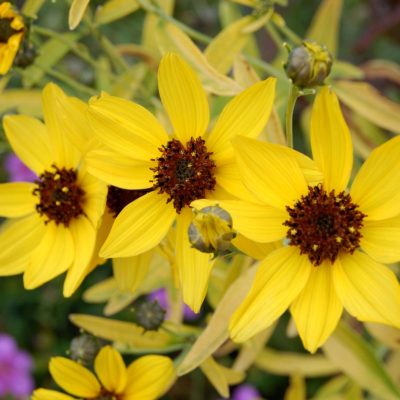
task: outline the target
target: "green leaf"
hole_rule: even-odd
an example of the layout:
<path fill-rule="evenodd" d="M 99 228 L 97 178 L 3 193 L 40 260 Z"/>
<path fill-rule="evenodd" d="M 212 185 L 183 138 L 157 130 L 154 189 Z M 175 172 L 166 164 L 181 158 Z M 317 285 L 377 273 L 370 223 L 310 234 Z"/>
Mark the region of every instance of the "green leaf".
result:
<path fill-rule="evenodd" d="M 391 61 L 385 60 L 375 59 L 377 60 L 372 60 L 363 65 L 362 68 L 365 74 L 369 78 L 384 78 L 389 79 L 398 84 L 400 84 L 400 68 L 399 64 Z"/>
<path fill-rule="evenodd" d="M 394 133 L 400 133 L 400 105 L 383 96 L 373 87 L 367 83 L 363 82 L 356 82 L 343 80 L 334 82 L 332 85 L 340 100 L 355 112 L 360 114 L 368 120 L 379 126 L 388 130 Z"/>
<path fill-rule="evenodd" d="M 320 44 L 326 45 L 333 56 L 336 58 L 338 45 L 338 39 L 342 6 L 343 0 L 323 0 L 320 5 L 313 19 L 310 27 L 305 36 L 305 38 L 314 40 Z"/>
<path fill-rule="evenodd" d="M 394 327 L 386 325 L 375 323 L 364 323 L 365 326 L 369 333 L 373 336 L 379 341 L 385 345 L 391 348 L 396 350 L 400 350 L 400 330 Z"/>
<path fill-rule="evenodd" d="M 377 358 L 372 348 L 362 337 L 351 330 L 341 322 L 333 334 L 323 346 L 323 350 L 329 360 L 348 376 L 358 383 L 362 388 L 370 392 L 380 399 L 389 400 L 400 399 L 400 390 L 396 386 L 388 374 L 383 365 L 382 361 Z"/>
<path fill-rule="evenodd" d="M 319 354 L 315 355 L 302 354 L 276 351 L 266 347 L 260 354 L 255 363 L 256 366 L 270 373 L 277 375 L 289 375 L 297 373 L 307 377 L 316 377 L 330 375 L 337 373 L 340 369 L 324 356 Z"/>
<path fill-rule="evenodd" d="M 30 18 L 36 19 L 37 18 L 37 14 L 45 3 L 45 0 L 28 0 L 26 1 L 25 1 L 23 6 L 22 9 L 22 14 Z"/>
<path fill-rule="evenodd" d="M 290 378 L 290 385 L 285 394 L 284 400 L 306 400 L 306 388 L 304 379 L 301 375 L 297 374 L 293 374 Z"/>
<path fill-rule="evenodd" d="M 351 79 L 363 79 L 365 74 L 364 74 L 363 70 L 356 66 L 350 63 L 337 60 L 333 62 L 332 67 L 331 73 L 326 81 L 329 82 L 334 81 L 332 80 L 340 78 Z"/>
<path fill-rule="evenodd" d="M 70 30 L 74 29 L 78 26 L 81 21 L 83 17 L 87 7 L 89 4 L 90 0 L 73 0 L 69 12 L 69 26 Z"/>
<path fill-rule="evenodd" d="M 42 116 L 41 99 L 41 91 L 37 90 L 11 89 L 9 89 L 2 92 L 0 96 L 0 113 L 3 113 L 13 109 L 15 109 L 20 113 L 27 114 L 38 117 Z"/>
<path fill-rule="evenodd" d="M 135 0 L 109 0 L 103 5 L 98 7 L 95 16 L 95 24 L 100 25 L 107 24 L 117 20 L 126 16 L 134 12 L 140 8 L 139 3 Z"/>

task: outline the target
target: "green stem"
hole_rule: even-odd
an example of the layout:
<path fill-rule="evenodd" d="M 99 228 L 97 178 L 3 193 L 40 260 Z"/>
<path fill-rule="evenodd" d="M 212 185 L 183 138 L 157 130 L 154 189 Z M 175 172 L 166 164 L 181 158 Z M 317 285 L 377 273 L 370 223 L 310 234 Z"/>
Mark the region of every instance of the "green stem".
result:
<path fill-rule="evenodd" d="M 291 83 L 290 86 L 289 96 L 287 105 L 285 118 L 286 124 L 286 135 L 287 145 L 291 148 L 293 148 L 293 114 L 296 101 L 299 96 L 299 90 L 296 86 Z"/>
<path fill-rule="evenodd" d="M 97 31 L 97 37 L 100 44 L 103 50 L 107 55 L 119 73 L 122 73 L 128 71 L 130 67 L 129 66 L 114 45 L 108 38 Z"/>
<path fill-rule="evenodd" d="M 288 27 L 283 19 L 279 15 L 275 15 L 271 20 L 277 29 L 282 32 L 283 35 L 290 41 L 294 44 L 296 45 L 300 45 L 301 44 L 303 40 L 293 31 Z"/>

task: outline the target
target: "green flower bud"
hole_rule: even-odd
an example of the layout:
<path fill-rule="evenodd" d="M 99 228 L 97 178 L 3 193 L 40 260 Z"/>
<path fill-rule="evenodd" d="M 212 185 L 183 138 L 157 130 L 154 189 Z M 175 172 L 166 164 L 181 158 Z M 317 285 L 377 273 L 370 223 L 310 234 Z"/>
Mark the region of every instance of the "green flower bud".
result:
<path fill-rule="evenodd" d="M 312 41 L 304 41 L 301 46 L 296 47 L 289 53 L 288 60 L 284 67 L 288 77 L 292 80 L 293 84 L 301 88 L 307 87 L 311 87 L 319 85 L 323 85 L 325 78 L 330 74 L 332 63 L 332 57 L 325 45 L 320 45 Z"/>
<path fill-rule="evenodd" d="M 157 300 L 139 303 L 141 304 L 135 306 L 135 311 L 137 323 L 147 331 L 153 330 L 157 330 L 161 326 L 164 321 L 166 310 L 161 307 Z"/>
<path fill-rule="evenodd" d="M 93 336 L 88 334 L 84 333 L 77 337 L 76 337 L 71 341 L 69 353 L 71 358 L 72 359 L 82 364 L 87 366 L 92 364 L 95 358 L 101 347 L 100 340 Z"/>
<path fill-rule="evenodd" d="M 188 229 L 189 240 L 193 248 L 205 253 L 214 253 L 214 256 L 226 254 L 231 245 L 231 240 L 236 237 L 236 233 L 232 228 L 232 219 L 229 213 L 220 207 L 218 206 L 210 206 L 199 210 L 194 210 L 194 217 Z"/>

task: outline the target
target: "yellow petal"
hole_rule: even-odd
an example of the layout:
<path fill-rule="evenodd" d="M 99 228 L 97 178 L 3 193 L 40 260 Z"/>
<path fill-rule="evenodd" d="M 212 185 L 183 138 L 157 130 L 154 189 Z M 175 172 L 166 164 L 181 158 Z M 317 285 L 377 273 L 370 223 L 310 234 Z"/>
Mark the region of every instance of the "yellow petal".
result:
<path fill-rule="evenodd" d="M 100 393 L 101 388 L 99 383 L 93 373 L 78 363 L 63 357 L 53 357 L 49 364 L 49 371 L 57 385 L 67 392 L 79 397 L 88 398 L 96 398 Z"/>
<path fill-rule="evenodd" d="M 396 217 L 388 219 L 376 221 L 365 221 L 361 232 L 362 234 L 360 245 L 364 251 L 376 261 L 382 263 L 394 263 L 400 260 L 400 216 L 396 216 Z"/>
<path fill-rule="evenodd" d="M 281 246 L 281 242 L 263 243 L 259 243 L 251 240 L 240 234 L 238 234 L 237 237 L 232 240 L 232 244 L 238 249 L 242 252 L 257 260 L 262 260 L 273 251 Z"/>
<path fill-rule="evenodd" d="M 261 262 L 255 278 L 253 286 L 250 291 L 245 300 L 233 315 L 231 319 L 229 328 L 231 336 L 234 341 L 241 342 L 245 341 L 272 324 L 290 305 L 304 287 L 311 271 L 310 264 L 306 255 L 300 255 L 298 248 L 292 247 L 284 247 L 273 252 L 263 261 Z"/>
<path fill-rule="evenodd" d="M 154 173 L 149 169 L 154 165 L 149 161 L 138 161 L 109 149 L 99 149 L 89 152 L 85 160 L 88 166 L 88 171 L 95 176 L 110 185 L 125 189 L 140 189 L 152 187 L 152 182 L 149 182 L 153 179 Z"/>
<path fill-rule="evenodd" d="M 74 400 L 76 399 L 72 397 L 63 393 L 52 390 L 43 389 L 39 389 L 35 390 L 32 395 L 32 400 Z"/>
<path fill-rule="evenodd" d="M 216 158 L 223 159 L 231 154 L 231 140 L 235 137 L 239 135 L 252 138 L 256 138 L 265 126 L 270 116 L 275 95 L 276 78 L 270 78 L 257 83 L 245 90 L 230 101 L 224 108 L 207 140 L 207 145 L 210 151 L 214 152 Z"/>
<path fill-rule="evenodd" d="M 328 87 L 324 87 L 316 97 L 314 103 L 312 110 L 311 123 L 311 144 L 314 161 L 324 174 L 324 186 L 327 191 L 335 190 L 337 193 L 344 190 L 348 183 L 352 167 L 353 159 L 353 151 L 350 133 L 342 114 L 336 95 Z"/>
<path fill-rule="evenodd" d="M 305 178 L 294 156 L 289 156 L 287 152 L 281 149 L 282 146 L 260 142 L 256 140 L 241 137 L 237 137 L 233 142 L 243 182 L 252 193 L 256 197 L 263 203 L 281 209 L 286 209 L 286 206 L 292 205 L 294 201 L 300 199 L 302 195 L 307 193 L 307 186 Z"/>
<path fill-rule="evenodd" d="M 35 212 L 35 205 L 39 202 L 39 198 L 33 195 L 33 191 L 36 185 L 32 183 L 22 182 L 16 182 L 12 183 L 8 183 L 0 184 L 0 216 L 7 217 L 21 217 L 31 213 Z"/>
<path fill-rule="evenodd" d="M 294 301 L 290 309 L 296 324 L 297 329 L 306 349 L 313 353 L 321 346 L 335 329 L 342 313 L 343 307 L 336 293 L 333 282 L 332 273 L 332 267 L 330 263 L 324 263 L 317 267 L 310 266 L 310 276 L 305 286 L 298 297 Z"/>
<path fill-rule="evenodd" d="M 57 226 L 54 222 L 50 222 L 46 226 L 45 232 L 43 237 L 32 254 L 31 260 L 24 273 L 24 287 L 27 289 L 33 289 L 49 281 L 67 270 L 72 264 L 75 252 L 73 243 L 70 231 L 62 225 Z"/>
<path fill-rule="evenodd" d="M 81 156 L 77 149 L 70 143 L 66 134 L 65 135 L 64 120 L 64 115 L 58 111 L 60 111 L 58 105 L 60 101 L 65 101 L 66 95 L 59 87 L 52 83 L 48 83 L 42 91 L 42 101 L 44 118 L 48 133 L 50 142 L 50 147 L 53 159 L 57 165 L 69 168 L 75 168 L 78 164 Z"/>
<path fill-rule="evenodd" d="M 79 24 L 83 17 L 90 0 L 73 0 L 69 12 L 69 16 L 68 21 L 70 30 L 72 30 L 76 28 Z"/>
<path fill-rule="evenodd" d="M 153 251 L 149 251 L 134 257 L 120 258 L 113 258 L 113 271 L 119 290 L 125 292 L 134 292 L 139 286 L 143 281 L 146 276 L 149 269 L 149 265 L 150 261 Z"/>
<path fill-rule="evenodd" d="M 400 213 L 400 175 L 398 172 L 400 169 L 400 137 L 396 137 L 386 142 L 373 151 L 369 157 L 362 166 L 354 180 L 350 193 L 354 202 L 359 205 L 362 211 L 367 215 L 368 219 L 377 220 L 389 218 L 394 216 Z"/>
<path fill-rule="evenodd" d="M 123 209 L 116 219 L 109 235 L 101 250 L 100 255 L 107 258 L 116 257 L 129 257 L 140 254 L 156 246 L 165 237 L 175 218 L 176 213 L 174 208 L 170 203 L 166 204 L 167 196 L 158 194 L 153 191 L 134 201 Z"/>
<path fill-rule="evenodd" d="M 85 216 L 87 217 L 92 224 L 94 228 L 97 228 L 100 222 L 100 219 L 104 212 L 107 194 L 107 186 L 102 182 L 97 179 L 88 173 L 85 168 L 81 168 L 78 172 L 78 185 L 84 190 L 85 194 L 84 201 L 82 206 L 84 211 Z"/>
<path fill-rule="evenodd" d="M 38 175 L 50 167 L 54 161 L 49 146 L 49 136 L 45 125 L 41 122 L 33 117 L 20 115 L 15 115 L 11 116 L 5 116 L 3 122 L 6 135 L 14 151 L 23 162 L 26 165 Z"/>
<path fill-rule="evenodd" d="M 286 236 L 287 228 L 283 224 L 288 217 L 287 212 L 283 210 L 268 206 L 233 200 L 218 201 L 212 200 L 207 200 L 203 199 L 191 203 L 192 206 L 198 209 L 208 206 L 218 205 L 225 210 L 231 215 L 233 222 L 233 229 L 248 238 L 257 242 L 265 243 L 282 239 Z"/>
<path fill-rule="evenodd" d="M 95 359 L 94 367 L 97 375 L 104 388 L 113 393 L 118 394 L 123 392 L 127 383 L 127 370 L 121 355 L 119 352 L 110 346 L 105 346 L 99 352 Z"/>
<path fill-rule="evenodd" d="M 166 391 L 173 381 L 175 377 L 175 373 L 172 361 L 168 357 L 155 355 L 147 355 L 139 358 L 129 365 L 127 373 L 128 373 L 128 381 L 127 386 L 124 392 L 124 400 L 153 400 L 158 398 Z"/>
<path fill-rule="evenodd" d="M 196 314 L 200 309 L 208 289 L 208 283 L 211 270 L 213 263 L 209 254 L 201 252 L 191 247 L 188 237 L 188 228 L 192 220 L 192 210 L 186 207 L 181 212 L 177 217 L 176 238 L 176 266 L 178 270 L 179 278 L 183 296 L 183 300 Z"/>
<path fill-rule="evenodd" d="M 161 100 L 167 112 L 174 129 L 174 133 L 182 143 L 186 143 L 192 137 L 196 138 L 205 134 L 209 121 L 209 108 L 206 95 L 196 74 L 181 57 L 174 53 L 167 53 L 162 59 L 160 63 L 158 74 L 159 89 Z"/>
<path fill-rule="evenodd" d="M 96 238 L 96 230 L 86 217 L 83 216 L 70 222 L 69 229 L 74 243 L 75 253 L 73 262 L 69 269 L 65 280 L 63 293 L 65 297 L 70 297 L 76 290 L 79 287 L 83 280 L 90 271 L 90 261 L 94 255 L 93 253 L 95 248 Z"/>
<path fill-rule="evenodd" d="M 22 273 L 28 266 L 32 251 L 36 248 L 43 235 L 45 228 L 44 222 L 36 212 L 26 217 L 3 224 L 0 236 L 0 276 L 7 276 Z"/>
<path fill-rule="evenodd" d="M 335 287 L 338 295 L 347 311 L 361 321 L 378 322 L 396 326 L 400 329 L 400 287 L 395 275 L 389 268 L 372 260 L 369 256 L 363 253 L 357 251 L 352 255 L 345 255 L 335 262 L 333 269 L 333 275 Z"/>
<path fill-rule="evenodd" d="M 103 93 L 99 98 L 92 98 L 89 104 L 89 111 L 88 115 L 91 126 L 100 141 L 112 149 L 129 157 L 147 161 L 159 155 L 158 148 L 168 141 L 168 137 L 163 127 L 151 113 L 141 106 L 125 99 L 112 96 Z"/>

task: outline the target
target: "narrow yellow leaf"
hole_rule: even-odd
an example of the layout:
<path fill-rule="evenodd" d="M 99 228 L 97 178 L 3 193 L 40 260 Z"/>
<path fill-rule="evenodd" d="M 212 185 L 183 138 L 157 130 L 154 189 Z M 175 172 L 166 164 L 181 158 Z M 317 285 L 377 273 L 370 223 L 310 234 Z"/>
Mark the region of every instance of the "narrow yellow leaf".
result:
<path fill-rule="evenodd" d="M 27 114 L 38 117 L 42 116 L 41 97 L 41 91 L 37 90 L 9 89 L 1 93 L 0 100 L 0 114 L 15 108 L 21 113 Z"/>
<path fill-rule="evenodd" d="M 375 59 L 370 61 L 369 61 L 362 66 L 362 69 L 367 77 L 368 78 L 385 78 L 389 79 L 398 84 L 400 84 L 400 65 L 392 61 L 379 59 Z"/>
<path fill-rule="evenodd" d="M 301 375 L 297 374 L 293 374 L 290 378 L 290 385 L 286 392 L 285 393 L 284 400 L 306 400 L 306 388 L 304 379 Z"/>
<path fill-rule="evenodd" d="M 391 348 L 396 350 L 400 350 L 400 329 L 386 325 L 375 323 L 371 323 L 369 322 L 364 324 L 369 333 L 373 336 L 380 342 Z"/>
<path fill-rule="evenodd" d="M 118 289 L 115 294 L 110 297 L 103 311 L 105 316 L 111 316 L 126 308 L 126 307 L 134 301 L 135 297 L 136 296 L 132 293 L 126 292 L 120 292 Z"/>
<path fill-rule="evenodd" d="M 37 13 L 38 13 L 45 2 L 45 0 L 28 0 L 24 2 L 22 9 L 22 14 L 30 18 L 35 19 L 37 18 Z"/>
<path fill-rule="evenodd" d="M 98 7 L 95 16 L 95 24 L 101 25 L 110 23 L 126 16 L 134 12 L 139 9 L 140 5 L 136 0 L 109 0 L 103 5 Z"/>
<path fill-rule="evenodd" d="M 103 303 L 109 300 L 117 291 L 117 284 L 115 278 L 108 278 L 92 286 L 83 293 L 83 300 L 89 303 Z"/>
<path fill-rule="evenodd" d="M 76 28 L 79 24 L 81 21 L 83 17 L 87 7 L 89 4 L 90 0 L 73 0 L 69 12 L 69 29 L 72 30 Z"/>

